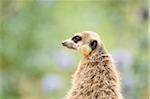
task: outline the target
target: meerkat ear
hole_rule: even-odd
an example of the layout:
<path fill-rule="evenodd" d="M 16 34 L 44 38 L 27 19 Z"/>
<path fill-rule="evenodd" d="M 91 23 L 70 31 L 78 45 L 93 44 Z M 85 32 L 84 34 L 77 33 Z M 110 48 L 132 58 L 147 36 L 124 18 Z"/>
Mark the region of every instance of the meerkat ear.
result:
<path fill-rule="evenodd" d="M 93 40 L 90 42 L 90 46 L 93 51 L 97 46 L 97 40 Z"/>

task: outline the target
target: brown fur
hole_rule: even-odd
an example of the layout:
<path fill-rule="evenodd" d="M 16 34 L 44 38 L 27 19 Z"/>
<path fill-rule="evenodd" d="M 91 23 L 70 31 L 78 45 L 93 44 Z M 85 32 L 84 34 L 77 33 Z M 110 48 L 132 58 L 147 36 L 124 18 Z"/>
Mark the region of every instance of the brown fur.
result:
<path fill-rule="evenodd" d="M 103 45 L 103 44 L 99 37 L 98 36 L 90 32 L 82 32 L 81 34 L 84 39 L 82 42 L 87 42 L 83 45 L 87 44 L 88 40 L 92 39 L 96 39 L 98 42 L 98 44 L 95 50 L 87 54 L 84 54 L 84 58 L 81 61 L 76 71 L 73 76 L 72 85 L 71 89 L 68 92 L 66 96 L 66 99 L 122 99 L 122 96 L 120 91 L 119 76 L 111 57 Z M 89 50 L 89 49 L 90 48 L 86 49 Z M 92 36 L 94 35 L 94 37 Z"/>

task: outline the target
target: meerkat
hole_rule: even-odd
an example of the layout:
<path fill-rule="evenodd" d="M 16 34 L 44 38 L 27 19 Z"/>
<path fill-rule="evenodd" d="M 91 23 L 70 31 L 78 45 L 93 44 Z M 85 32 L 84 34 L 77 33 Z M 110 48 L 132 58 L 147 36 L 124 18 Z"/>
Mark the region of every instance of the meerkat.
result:
<path fill-rule="evenodd" d="M 72 85 L 70 89 L 65 97 L 65 99 L 123 99 L 120 88 L 120 79 L 119 74 L 114 64 L 110 54 L 108 52 L 104 46 L 104 45 L 98 34 L 94 32 L 90 31 L 82 31 L 84 32 L 77 33 L 72 37 L 62 42 L 62 45 L 70 49 L 76 50 L 82 53 L 84 57 L 83 58 L 80 62 L 74 74 L 73 73 Z"/>

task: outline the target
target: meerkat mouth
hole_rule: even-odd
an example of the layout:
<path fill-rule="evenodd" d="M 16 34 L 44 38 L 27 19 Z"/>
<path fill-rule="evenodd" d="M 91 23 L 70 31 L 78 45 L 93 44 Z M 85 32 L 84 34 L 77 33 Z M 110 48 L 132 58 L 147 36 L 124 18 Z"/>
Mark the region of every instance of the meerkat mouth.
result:
<path fill-rule="evenodd" d="M 71 49 L 75 49 L 73 50 L 77 49 L 72 46 L 69 46 L 64 42 L 63 41 L 62 45 L 67 48 Z"/>
<path fill-rule="evenodd" d="M 66 47 L 70 49 L 76 50 L 74 49 L 77 49 L 71 46 L 64 46 Z"/>

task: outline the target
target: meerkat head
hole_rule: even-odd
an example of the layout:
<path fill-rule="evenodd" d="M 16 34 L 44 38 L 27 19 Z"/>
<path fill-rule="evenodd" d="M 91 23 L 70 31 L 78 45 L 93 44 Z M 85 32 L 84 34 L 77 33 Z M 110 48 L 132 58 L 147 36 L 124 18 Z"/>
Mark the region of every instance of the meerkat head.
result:
<path fill-rule="evenodd" d="M 93 52 L 99 47 L 103 44 L 102 43 L 98 34 L 94 32 L 90 31 L 86 31 L 78 33 L 77 33 L 72 37 L 62 42 L 62 45 L 70 49 L 76 50 L 80 52 L 85 56 L 87 56 L 91 54 Z"/>

